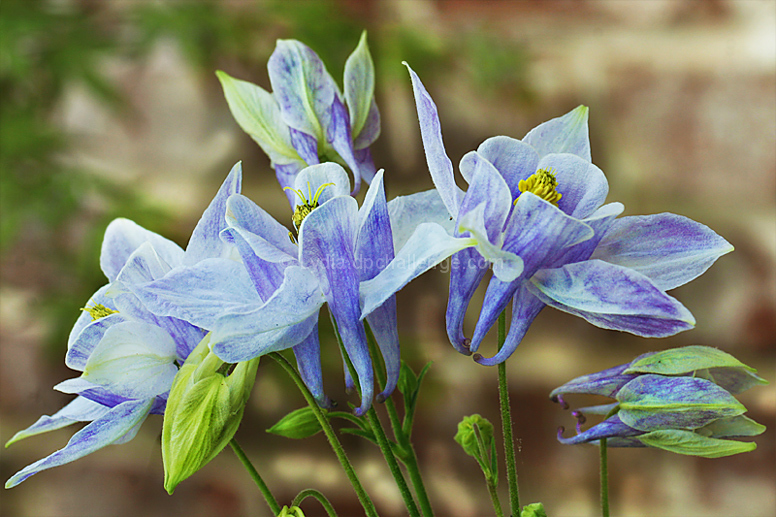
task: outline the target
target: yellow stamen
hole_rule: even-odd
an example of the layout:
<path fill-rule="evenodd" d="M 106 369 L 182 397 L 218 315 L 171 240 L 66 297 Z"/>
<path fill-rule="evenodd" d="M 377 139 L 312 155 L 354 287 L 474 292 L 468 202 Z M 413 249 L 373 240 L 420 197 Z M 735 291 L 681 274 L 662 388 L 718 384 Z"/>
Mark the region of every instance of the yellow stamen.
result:
<path fill-rule="evenodd" d="M 118 313 L 119 311 L 111 309 L 101 304 L 95 304 L 94 306 L 82 308 L 79 310 L 87 312 L 91 315 L 93 321 L 97 320 L 101 318 L 109 316 L 109 315 Z"/>
<path fill-rule="evenodd" d="M 297 205 L 293 215 L 292 216 L 292 222 L 297 234 L 303 221 L 313 210 L 319 206 L 318 200 L 324 189 L 328 186 L 334 185 L 334 183 L 326 183 L 318 187 L 314 195 L 312 193 L 310 184 L 308 181 L 308 195 L 307 199 L 301 191 L 290 187 L 284 187 L 284 190 L 290 190 L 297 194 L 303 203 Z M 292 242 L 297 242 L 291 232 L 288 232 Z"/>
<path fill-rule="evenodd" d="M 549 202 L 557 207 L 562 194 L 556 191 L 557 181 L 552 169 L 541 169 L 523 181 L 521 179 L 518 184 L 518 188 L 522 193 L 526 192 L 530 192 Z"/>

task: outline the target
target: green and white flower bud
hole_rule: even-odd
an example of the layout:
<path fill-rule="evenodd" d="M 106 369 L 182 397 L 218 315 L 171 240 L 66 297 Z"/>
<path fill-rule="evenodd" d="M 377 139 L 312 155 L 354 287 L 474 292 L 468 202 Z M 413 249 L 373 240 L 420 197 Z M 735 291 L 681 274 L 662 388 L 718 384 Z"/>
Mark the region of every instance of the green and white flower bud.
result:
<path fill-rule="evenodd" d="M 162 435 L 162 455 L 165 474 L 164 487 L 171 495 L 177 485 L 200 469 L 219 453 L 233 437 L 242 419 L 244 408 L 253 386 L 259 362 L 258 358 L 233 365 L 223 362 L 210 351 L 208 334 L 192 352 L 178 372 L 172 386 L 165 411 Z"/>
<path fill-rule="evenodd" d="M 495 444 L 493 430 L 493 425 L 486 419 L 477 414 L 474 414 L 466 417 L 458 424 L 458 430 L 454 438 L 457 443 L 459 443 L 466 453 L 474 457 L 478 462 L 487 478 L 495 481 L 497 473 Z"/>
<path fill-rule="evenodd" d="M 296 506 L 289 507 L 284 505 L 277 517 L 305 517 L 305 515 L 302 510 L 302 509 Z"/>

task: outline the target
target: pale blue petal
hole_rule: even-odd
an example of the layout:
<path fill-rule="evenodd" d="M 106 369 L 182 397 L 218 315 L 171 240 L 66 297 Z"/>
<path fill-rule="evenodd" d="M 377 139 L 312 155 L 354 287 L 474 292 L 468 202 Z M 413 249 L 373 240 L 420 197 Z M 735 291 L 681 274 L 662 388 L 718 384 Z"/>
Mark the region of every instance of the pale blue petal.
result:
<path fill-rule="evenodd" d="M 291 206 L 294 207 L 297 196 L 292 190 L 286 188 L 286 187 L 293 188 L 295 183 L 296 176 L 303 168 L 307 166 L 303 161 L 300 160 L 296 162 L 288 164 L 283 164 L 273 163 L 272 165 L 275 171 L 276 177 Z"/>
<path fill-rule="evenodd" d="M 226 259 L 213 258 L 204 260 L 190 267 L 177 267 L 162 278 L 136 287 L 133 292 L 150 311 L 159 316 L 170 316 L 181 319 L 204 329 L 212 329 L 221 313 L 242 309 L 246 304 L 260 304 L 261 300 L 245 268 L 241 263 Z"/>
<path fill-rule="evenodd" d="M 141 322 L 124 322 L 109 328 L 90 356 L 82 376 L 83 379 L 103 387 L 120 396 L 130 399 L 140 399 L 151 398 L 169 391 L 178 368 L 174 363 L 176 359 L 176 345 L 172 338 L 161 328 Z"/>
<path fill-rule="evenodd" d="M 355 150 L 354 155 L 361 173 L 361 177 L 368 183 L 372 182 L 377 169 L 376 170 L 369 146 L 364 148 Z"/>
<path fill-rule="evenodd" d="M 432 223 L 423 223 L 418 226 L 413 234 L 391 262 L 381 273 L 371 280 L 361 283 L 360 290 L 362 313 L 362 318 L 373 311 L 413 279 L 440 263 L 452 254 L 474 245 L 476 241 L 470 238 L 452 237 L 442 226 Z"/>
<path fill-rule="evenodd" d="M 352 171 L 354 176 L 354 188 L 352 192 L 353 195 L 357 194 L 360 189 L 362 175 L 359 168 L 359 164 L 354 155 L 353 142 L 351 132 L 349 115 L 345 106 L 339 96 L 335 96 L 331 108 L 331 116 L 329 125 L 325 127 L 327 143 L 335 150 Z"/>
<path fill-rule="evenodd" d="M 319 405 L 326 408 L 332 408 L 333 404 L 330 398 L 324 393 L 322 375 L 320 346 L 318 334 L 318 326 L 316 322 L 308 337 L 292 348 L 296 359 L 298 371 L 304 382 Z M 317 322 L 318 313 L 312 316 Z"/>
<path fill-rule="evenodd" d="M 358 157 L 359 152 L 367 149 L 380 136 L 381 130 L 381 117 L 376 103 L 373 97 L 365 124 L 359 133 L 354 133 L 354 148 L 357 160 L 361 161 Z M 369 177 L 364 174 L 364 170 L 362 167 L 362 176 L 366 181 L 371 181 Z"/>
<path fill-rule="evenodd" d="M 393 236 L 394 250 L 398 251 L 404 246 L 420 224 L 427 223 L 435 223 L 443 227 L 451 236 L 455 228 L 455 221 L 450 215 L 436 189 L 432 189 L 405 196 L 399 196 L 388 202 L 388 208 Z"/>
<path fill-rule="evenodd" d="M 311 212 L 301 225 L 299 242 L 301 264 L 315 274 L 334 318 L 344 347 L 358 376 L 362 393 L 361 405 L 355 413 L 362 416 L 370 407 L 374 392 L 373 370 L 364 328 L 360 318 L 359 293 L 359 274 L 355 262 L 355 243 L 358 219 L 358 207 L 355 198 L 342 196 L 332 199 Z"/>
<path fill-rule="evenodd" d="M 307 46 L 295 40 L 278 40 L 275 50 L 268 61 L 269 76 L 274 96 L 280 107 L 282 118 L 289 127 L 315 137 L 320 141 L 324 138 L 323 129 L 329 125 L 331 114 L 331 105 L 338 94 L 336 85 L 317 54 Z"/>
<path fill-rule="evenodd" d="M 339 164 L 332 162 L 325 162 L 320 164 L 308 167 L 302 170 L 296 178 L 294 188 L 303 194 L 306 202 L 311 202 L 314 200 L 316 193 L 319 193 L 317 200 L 318 205 L 322 205 L 327 201 L 335 197 L 350 195 L 350 181 L 346 172 Z M 297 196 L 295 206 L 304 202 Z M 331 184 L 322 188 L 321 187 L 327 184 Z"/>
<path fill-rule="evenodd" d="M 556 189 L 562 196 L 558 202 L 559 208 L 573 217 L 580 219 L 588 217 L 603 204 L 608 193 L 608 183 L 604 174 L 597 166 L 575 155 L 569 154 L 552 154 L 542 157 L 537 168 L 551 171 L 556 176 L 557 184 Z"/>
<path fill-rule="evenodd" d="M 382 392 L 376 396 L 378 402 L 384 401 L 394 390 L 398 382 L 401 364 L 400 355 L 400 348 L 397 324 L 397 312 L 395 296 L 392 296 L 382 305 L 365 317 L 379 346 L 386 370 L 386 384 Z"/>
<path fill-rule="evenodd" d="M 272 295 L 280 286 L 283 280 L 285 268 L 289 266 L 294 265 L 294 261 L 283 263 L 268 262 L 258 257 L 251 248 L 245 239 L 233 228 L 227 228 L 221 233 L 222 238 L 235 245 L 243 261 L 243 264 L 261 300 L 268 300 Z"/>
<path fill-rule="evenodd" d="M 148 241 L 151 245 L 167 264 L 174 265 L 180 264 L 183 259 L 184 251 L 175 243 L 143 228 L 132 221 L 127 219 L 119 218 L 111 222 L 107 227 L 102 245 L 100 260 L 101 269 L 110 281 L 114 281 L 132 253 L 144 243 Z"/>
<path fill-rule="evenodd" d="M 266 261 L 282 263 L 297 260 L 298 250 L 289 237 L 289 230 L 248 198 L 239 194 L 234 194 L 228 199 L 226 216 L 227 224 L 234 229 L 243 237 L 253 250 L 256 255 Z"/>
<path fill-rule="evenodd" d="M 472 151 L 466 154 L 461 161 L 461 167 L 471 171 L 471 178 L 469 188 L 465 194 L 459 209 L 459 221 L 465 217 L 468 212 L 482 205 L 484 209 L 484 228 L 489 242 L 497 247 L 500 243 L 500 237 L 507 219 L 513 207 L 512 200 L 506 181 L 495 167 L 476 152 Z"/>
<path fill-rule="evenodd" d="M 666 337 L 693 328 L 695 321 L 691 313 L 675 299 L 666 294 L 652 283 L 647 277 L 635 271 L 598 260 L 591 260 L 567 265 L 557 269 L 543 269 L 535 274 L 528 285 L 532 293 L 543 302 L 556 308 L 584 318 L 590 323 L 603 328 L 625 331 L 644 337 Z"/>
<path fill-rule="evenodd" d="M 478 252 L 492 264 L 493 274 L 502 281 L 512 281 L 519 277 L 523 270 L 523 262 L 521 258 L 513 253 L 502 248 L 503 242 L 503 234 L 499 235 L 496 243 L 491 243 L 487 234 L 485 215 L 486 211 L 485 201 L 473 209 L 459 215 L 458 221 L 458 231 L 463 232 L 468 232 L 476 242 Z"/>
<path fill-rule="evenodd" d="M 460 204 L 463 197 L 463 191 L 456 185 L 452 163 L 448 157 L 445 150 L 441 132 L 441 126 L 436 105 L 416 74 L 408 65 L 404 63 L 408 68 L 412 83 L 420 125 L 421 136 L 429 169 L 433 182 L 450 214 L 457 219 Z"/>
<path fill-rule="evenodd" d="M 65 364 L 70 368 L 79 371 L 83 371 L 89 356 L 102 338 L 107 329 L 117 324 L 128 321 L 122 314 L 114 314 L 92 321 L 87 312 L 86 314 L 91 323 L 85 327 L 74 337 L 72 333 L 65 359 Z"/>
<path fill-rule="evenodd" d="M 450 279 L 448 304 L 446 312 L 446 330 L 451 343 L 458 352 L 468 356 L 470 343 L 463 333 L 463 326 L 465 315 L 472 297 L 486 273 L 490 268 L 490 263 L 473 247 L 459 251 L 452 256 L 450 262 Z"/>
<path fill-rule="evenodd" d="M 356 242 L 355 255 L 356 266 L 359 272 L 359 280 L 363 281 L 371 279 L 384 269 L 394 257 L 393 239 L 389 214 L 383 186 L 383 171 L 381 170 L 374 179 L 368 190 L 358 214 L 358 233 Z"/>
<path fill-rule="evenodd" d="M 198 222 L 192 233 L 183 258 L 182 265 L 192 265 L 206 258 L 225 257 L 229 255 L 231 247 L 219 239 L 219 234 L 226 226 L 225 214 L 227 198 L 232 194 L 239 193 L 241 189 L 242 175 L 241 163 L 239 161 L 232 169 L 226 179 Z"/>
<path fill-rule="evenodd" d="M 588 260 L 595 249 L 617 216 L 621 214 L 625 207 L 620 202 L 612 202 L 601 207 L 588 217 L 581 221 L 593 229 L 594 233 L 593 237 L 580 243 L 565 249 L 546 266 L 542 267 L 551 268 L 559 267 L 565 264 L 579 261 Z"/>
<path fill-rule="evenodd" d="M 591 162 L 591 155 L 588 128 L 588 108 L 584 106 L 579 106 L 566 114 L 543 123 L 533 129 L 524 137 L 523 141 L 535 147 L 541 156 L 554 153 L 570 153 L 578 156 L 588 162 Z"/>
<path fill-rule="evenodd" d="M 520 192 L 518 187 L 519 181 L 527 178 L 536 172 L 540 157 L 536 150 L 526 143 L 506 136 L 496 136 L 485 140 L 479 145 L 477 152 L 480 156 L 491 163 L 500 173 L 508 186 L 513 200 L 519 196 Z M 462 159 L 460 170 L 467 182 L 471 183 L 471 172 Z"/>
<path fill-rule="evenodd" d="M 733 246 L 705 225 L 679 215 L 667 213 L 653 215 L 624 217 L 615 221 L 595 250 L 592 257 L 635 270 L 650 278 L 661 290 L 668 290 L 683 285 L 704 273 L 719 257 L 733 250 Z"/>
<path fill-rule="evenodd" d="M 148 400 L 129 401 L 115 407 L 99 419 L 95 420 L 73 435 L 66 446 L 45 458 L 26 467 L 15 474 L 6 482 L 5 488 L 12 488 L 38 472 L 74 461 L 119 440 L 147 417 L 154 400 Z"/>
<path fill-rule="evenodd" d="M 110 296 L 116 297 L 121 293 L 131 289 L 135 286 L 144 284 L 163 277 L 171 271 L 172 267 L 181 263 L 171 264 L 162 258 L 150 242 L 145 242 L 138 247 L 130 256 L 125 265 L 116 277 L 117 283 L 106 293 Z"/>
<path fill-rule="evenodd" d="M 6 443 L 6 447 L 18 441 L 29 437 L 48 432 L 65 427 L 77 422 L 90 421 L 96 420 L 108 412 L 110 408 L 80 396 L 78 396 L 53 415 L 52 416 L 44 415 L 39 418 L 36 422 L 27 428 L 18 432 Z"/>

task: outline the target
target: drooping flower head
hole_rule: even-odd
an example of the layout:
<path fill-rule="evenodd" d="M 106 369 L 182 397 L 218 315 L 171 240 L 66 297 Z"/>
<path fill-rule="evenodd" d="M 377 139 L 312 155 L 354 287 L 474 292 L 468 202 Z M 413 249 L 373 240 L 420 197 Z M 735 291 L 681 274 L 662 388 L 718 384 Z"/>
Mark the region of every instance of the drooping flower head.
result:
<path fill-rule="evenodd" d="M 272 94 L 249 82 L 234 79 L 222 71 L 217 72 L 231 111 L 239 125 L 255 140 L 270 159 L 281 187 L 294 187 L 296 177 L 304 167 L 328 161 L 337 162 L 350 168 L 354 178 L 353 194 L 359 192 L 361 178 L 370 183 L 376 173 L 369 147 L 378 137 L 380 132 L 380 118 L 374 97 L 374 66 L 363 32 L 358 45 L 345 63 L 343 93 L 313 50 L 296 40 L 278 40 L 276 48 L 269 60 L 268 67 Z M 294 205 L 294 195 L 290 190 L 287 194 L 290 204 Z"/>
<path fill-rule="evenodd" d="M 580 106 L 569 113 L 533 128 L 522 140 L 501 136 L 490 138 L 462 158 L 459 169 L 469 186 L 465 193 L 455 183 L 454 170 L 444 148 L 436 106 L 416 74 L 410 69 L 424 148 L 431 177 L 455 227 L 447 237 L 417 235 L 419 241 L 430 240 L 414 257 L 397 256 L 396 261 L 414 264 L 403 271 L 390 267 L 373 281 L 392 293 L 425 269 L 416 265 L 432 266 L 453 253 L 447 316 L 447 333 L 455 349 L 467 355 L 477 351 L 486 333 L 511 301 L 513 310 L 511 325 L 504 345 L 494 357 L 473 356 L 479 364 L 492 365 L 502 362 L 514 352 L 534 318 L 547 305 L 581 317 L 599 327 L 630 332 L 645 337 L 663 337 L 692 328 L 695 319 L 684 306 L 665 292 L 698 277 L 720 256 L 732 250 L 732 246 L 706 226 L 675 214 L 615 218 L 625 209 L 621 203 L 604 204 L 609 188 L 603 172 L 591 163 L 586 107 Z M 471 298 L 490 268 L 493 272 L 472 338 L 466 338 L 463 331 L 464 316 Z M 367 304 L 367 309 L 382 299 L 376 294 Z"/>
<path fill-rule="evenodd" d="M 568 408 L 565 397 L 572 393 L 611 397 L 615 402 L 576 410 L 571 413 L 577 420 L 577 435 L 570 438 L 563 438 L 564 428 L 559 428 L 558 439 L 565 444 L 597 443 L 605 437 L 609 447 L 655 447 L 677 453 L 707 457 L 719 457 L 753 450 L 757 444 L 725 439 L 733 437 L 755 436 L 763 432 L 766 428 L 743 415 L 747 409 L 732 396 L 757 385 L 768 384 L 755 371 L 730 355 L 717 349 L 703 346 L 689 346 L 640 356 L 629 363 L 575 379 L 554 390 L 550 395 L 551 399 Z M 601 422 L 582 432 L 582 426 L 590 414 L 606 416 Z"/>
<path fill-rule="evenodd" d="M 67 366 L 83 373 L 79 377 L 67 380 L 54 387 L 58 390 L 78 396 L 53 416 L 43 416 L 31 426 L 13 436 L 6 446 L 19 440 L 81 422 L 89 423 L 73 435 L 65 447 L 19 471 L 7 481 L 6 488 L 13 487 L 40 471 L 68 463 L 111 444 L 125 443 L 133 438 L 148 415 L 164 413 L 170 389 L 179 367 L 206 335 L 206 331 L 181 319 L 152 313 L 132 292 L 132 286 L 162 278 L 174 267 L 186 264 L 197 264 L 231 256 L 239 259 L 232 246 L 220 240 L 219 233 L 225 227 L 224 214 L 227 198 L 241 190 L 241 166 L 237 163 L 195 228 L 185 251 L 176 244 L 125 219 L 116 219 L 107 227 L 101 250 L 100 265 L 109 282 L 90 298 L 70 333 L 65 361 Z"/>

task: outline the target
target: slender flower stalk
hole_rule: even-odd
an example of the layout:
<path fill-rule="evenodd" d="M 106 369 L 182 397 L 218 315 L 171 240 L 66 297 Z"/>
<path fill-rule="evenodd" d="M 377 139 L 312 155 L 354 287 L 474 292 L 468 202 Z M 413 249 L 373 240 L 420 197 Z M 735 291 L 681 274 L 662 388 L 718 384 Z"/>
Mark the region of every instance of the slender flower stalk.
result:
<path fill-rule="evenodd" d="M 265 499 L 273 514 L 273 515 L 277 515 L 281 510 L 280 506 L 268 487 L 234 437 L 229 443 L 236 455 L 258 487 Z"/>
<path fill-rule="evenodd" d="M 609 517 L 609 496 L 608 475 L 607 438 L 602 438 L 600 442 L 600 500 L 602 515 L 602 517 Z"/>
<path fill-rule="evenodd" d="M 358 498 L 368 517 L 378 517 L 374 504 L 362 485 L 331 425 L 327 417 L 317 403 L 316 400 L 290 362 L 278 352 L 270 352 L 269 356 L 279 364 L 291 378 L 297 386 L 314 413 L 320 424 L 333 450 L 344 470 L 356 493 Z"/>
<path fill-rule="evenodd" d="M 320 492 L 314 489 L 306 489 L 299 492 L 292 502 L 292 506 L 298 507 L 306 498 L 311 497 L 316 498 L 323 507 L 329 517 L 337 517 L 337 513 L 327 498 Z"/>
<path fill-rule="evenodd" d="M 505 459 L 510 496 L 510 506 L 512 515 L 519 515 L 519 490 L 517 476 L 513 432 L 506 371 L 506 360 L 498 365 L 499 391 L 499 400 L 501 412 L 502 430 L 504 441 Z M 503 311 L 499 318 L 498 327 L 498 347 L 499 351 L 503 345 L 506 338 L 506 315 Z"/>

